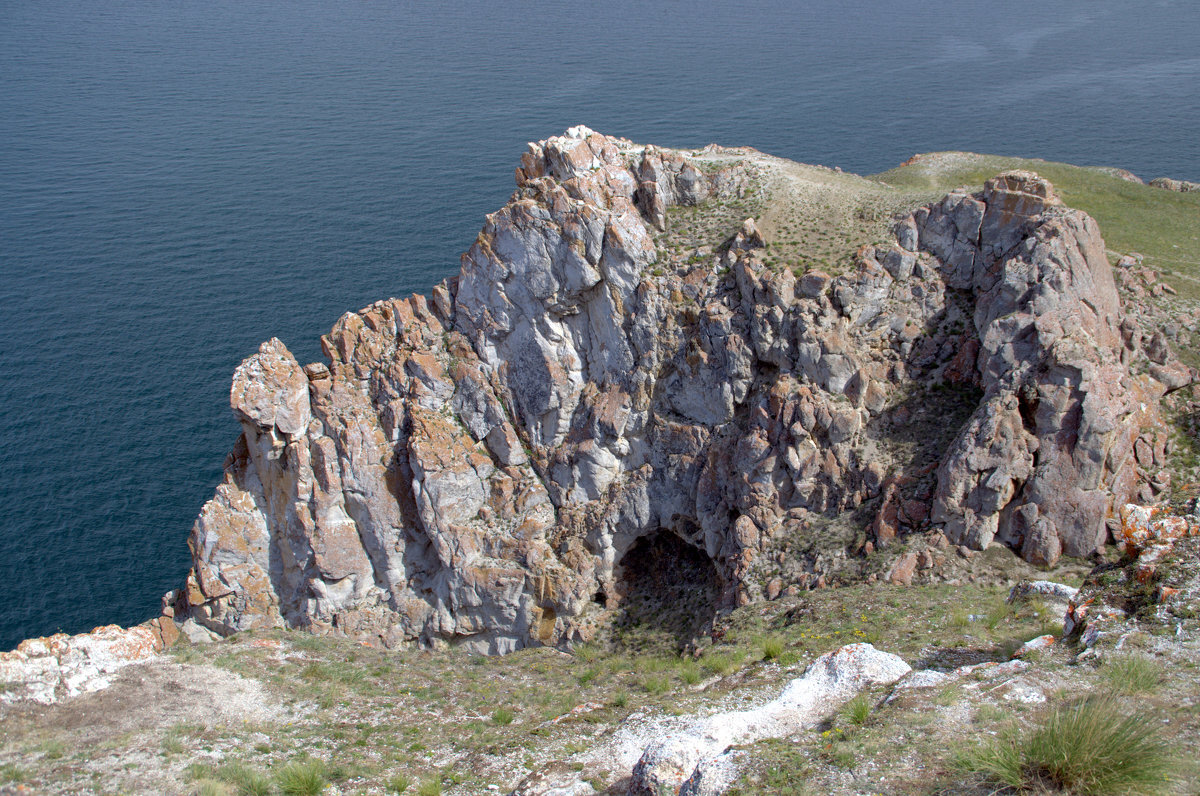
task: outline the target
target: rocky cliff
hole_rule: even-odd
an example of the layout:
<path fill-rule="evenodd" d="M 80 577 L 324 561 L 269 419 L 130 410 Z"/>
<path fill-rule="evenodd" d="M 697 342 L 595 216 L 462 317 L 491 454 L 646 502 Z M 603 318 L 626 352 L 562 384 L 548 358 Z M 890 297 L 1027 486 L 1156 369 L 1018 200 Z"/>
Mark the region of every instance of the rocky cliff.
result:
<path fill-rule="evenodd" d="M 218 633 L 280 625 L 338 632 L 391 646 L 413 639 L 495 653 L 586 638 L 622 604 L 630 559 L 671 538 L 683 541 L 695 559 L 694 570 L 730 607 L 762 593 L 755 566 L 779 540 L 851 511 L 868 518 L 856 538 L 804 550 L 797 568 L 815 579 L 895 549 L 907 534 L 937 532 L 954 544 L 977 550 L 999 541 L 1033 563 L 1091 554 L 1105 545 L 1114 506 L 1150 493 L 1152 476 L 1165 461 L 1167 438 L 1156 408 L 1166 386 L 1139 371 L 1139 330 L 1123 317 L 1100 232 L 1089 216 L 1062 206 L 1049 183 L 1028 171 L 1000 174 L 979 195 L 960 191 L 895 217 L 889 235 L 858 247 L 843 274 L 786 261 L 752 219 L 708 245 L 681 249 L 672 236 L 678 207 L 717 214 L 751 199 L 764 209 L 802 183 L 782 162 L 752 151 L 709 148 L 687 155 L 577 129 L 530 146 L 516 172 L 517 191 L 485 224 L 457 275 L 423 296 L 383 301 L 342 317 L 322 341 L 329 363 L 301 366 L 279 340 L 268 341 L 235 371 L 230 401 L 244 432 L 227 460 L 224 480 L 197 520 L 190 541 L 195 563 L 184 588 L 168 596 L 167 614 L 193 618 Z"/>

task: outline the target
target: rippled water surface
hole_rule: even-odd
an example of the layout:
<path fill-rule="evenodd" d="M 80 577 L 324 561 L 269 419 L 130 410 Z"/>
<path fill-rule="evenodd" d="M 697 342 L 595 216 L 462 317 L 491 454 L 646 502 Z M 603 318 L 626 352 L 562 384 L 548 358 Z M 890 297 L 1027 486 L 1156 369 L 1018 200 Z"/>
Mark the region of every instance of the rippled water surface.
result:
<path fill-rule="evenodd" d="M 26 636 L 138 621 L 156 612 L 160 594 L 180 583 L 189 564 L 186 539 L 192 520 L 219 480 L 222 459 L 239 431 L 228 410 L 229 374 L 263 339 L 278 335 L 304 362 L 319 358 L 317 339 L 340 314 L 384 297 L 426 290 L 453 271 L 487 213 L 505 201 L 523 144 L 580 123 L 637 140 L 671 145 L 744 144 L 787 157 L 871 174 L 891 167 L 918 151 L 960 149 L 1127 167 L 1142 175 L 1200 179 L 1200 52 L 1200 6 L 1193 2 L 1062 2 L 1039 7 L 1023 2 L 813 2 L 782 10 L 775 3 L 391 3 L 241 0 L 0 2 L 0 491 L 0 650 Z"/>

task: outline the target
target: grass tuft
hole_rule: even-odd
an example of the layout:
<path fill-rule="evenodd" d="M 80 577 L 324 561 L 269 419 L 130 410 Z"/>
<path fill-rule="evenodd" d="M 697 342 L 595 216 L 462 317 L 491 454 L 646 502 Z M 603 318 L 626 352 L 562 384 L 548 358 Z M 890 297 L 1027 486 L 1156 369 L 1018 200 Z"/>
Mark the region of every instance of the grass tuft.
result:
<path fill-rule="evenodd" d="M 411 784 L 411 780 L 406 776 L 402 774 L 398 774 L 388 779 L 387 787 L 390 792 L 397 794 L 401 794 L 405 792 Z"/>
<path fill-rule="evenodd" d="M 203 779 L 195 782 L 189 793 L 189 796 L 232 796 L 233 792 L 227 784 L 217 780 Z"/>
<path fill-rule="evenodd" d="M 441 796 L 442 792 L 442 785 L 439 779 L 431 779 L 422 783 L 418 787 L 417 792 L 417 796 Z"/>
<path fill-rule="evenodd" d="M 239 796 L 271 796 L 273 790 L 271 780 L 264 774 L 239 761 L 223 766 L 218 772 L 218 777 L 224 782 L 232 786 Z"/>
<path fill-rule="evenodd" d="M 64 756 L 66 748 L 64 743 L 59 740 L 51 740 L 42 744 L 41 749 L 43 755 L 45 759 L 52 760 L 60 759 Z"/>
<path fill-rule="evenodd" d="M 739 668 L 743 659 L 740 651 L 733 650 L 714 652 L 707 652 L 700 661 L 701 666 L 713 674 L 723 676 L 729 675 Z"/>
<path fill-rule="evenodd" d="M 841 712 L 842 717 L 847 723 L 858 726 L 864 725 L 869 719 L 874 707 L 873 702 L 869 694 L 861 692 L 846 703 Z"/>
<path fill-rule="evenodd" d="M 1113 692 L 1124 695 L 1135 695 L 1156 691 L 1162 684 L 1164 675 L 1161 665 L 1151 657 L 1135 654 L 1125 654 L 1113 658 L 1106 662 L 1101 671 Z"/>
<path fill-rule="evenodd" d="M 275 778 L 278 788 L 284 796 L 319 796 L 327 785 L 323 763 L 317 760 L 296 761 L 285 766 L 276 773 Z"/>
<path fill-rule="evenodd" d="M 644 690 L 649 694 L 656 695 L 664 693 L 669 689 L 670 681 L 668 675 L 648 675 L 643 678 L 641 683 Z"/>
<path fill-rule="evenodd" d="M 1163 792 L 1169 782 L 1174 761 L 1157 725 L 1113 697 L 1099 696 L 1058 705 L 1047 713 L 1039 726 L 1025 732 L 1012 725 L 989 742 L 959 752 L 953 762 L 956 769 L 990 783 L 1020 790 L 1042 791 L 1051 788 L 1085 796 L 1101 796 L 1121 794 L 1151 794 Z"/>
<path fill-rule="evenodd" d="M 1013 606 L 1003 600 L 998 599 L 992 604 L 984 617 L 984 623 L 989 630 L 994 630 L 1001 624 L 1014 615 L 1014 611 Z"/>
<path fill-rule="evenodd" d="M 694 662 L 688 661 L 680 665 L 678 672 L 681 680 L 688 685 L 696 685 L 702 679 L 702 675 L 698 666 Z"/>
<path fill-rule="evenodd" d="M 508 725 L 512 723 L 515 717 L 514 711 L 506 707 L 499 707 L 492 714 L 492 720 L 498 725 Z"/>

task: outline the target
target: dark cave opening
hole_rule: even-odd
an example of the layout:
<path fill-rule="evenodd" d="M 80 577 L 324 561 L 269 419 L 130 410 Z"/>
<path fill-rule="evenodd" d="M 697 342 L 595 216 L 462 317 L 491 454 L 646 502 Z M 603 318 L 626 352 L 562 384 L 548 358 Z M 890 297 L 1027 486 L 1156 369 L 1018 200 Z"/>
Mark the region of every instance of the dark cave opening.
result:
<path fill-rule="evenodd" d="M 661 530 L 639 539 L 622 558 L 616 573 L 614 589 L 619 598 L 619 608 L 614 624 L 618 637 L 630 646 L 670 640 L 680 649 L 698 635 L 713 619 L 722 581 L 717 568 L 705 553 L 669 531 Z"/>
<path fill-rule="evenodd" d="M 1018 410 L 1026 430 L 1035 434 L 1037 425 L 1036 419 L 1039 402 L 1039 397 L 1035 388 L 1030 385 L 1024 385 L 1017 391 L 1018 405 Z"/>

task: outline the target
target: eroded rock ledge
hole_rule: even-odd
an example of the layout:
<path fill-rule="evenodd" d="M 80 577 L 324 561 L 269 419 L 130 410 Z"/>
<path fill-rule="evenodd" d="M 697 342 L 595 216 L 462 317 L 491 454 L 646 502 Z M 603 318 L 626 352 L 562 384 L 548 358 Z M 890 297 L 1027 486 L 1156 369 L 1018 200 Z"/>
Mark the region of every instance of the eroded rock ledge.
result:
<path fill-rule="evenodd" d="M 940 529 L 953 543 L 979 549 L 998 539 L 1034 563 L 1090 554 L 1105 544 L 1112 508 L 1140 495 L 1148 473 L 1163 463 L 1167 437 L 1156 412 L 1163 385 L 1131 370 L 1133 332 L 1123 320 L 1099 228 L 1087 215 L 1061 206 L 1048 182 L 1028 172 L 1001 174 L 978 195 L 958 192 L 899 219 L 892 243 L 859 249 L 855 272 L 839 276 L 767 265 L 764 239 L 752 221 L 720 248 L 673 260 L 654 243 L 671 206 L 718 202 L 752 189 L 760 175 L 753 156 L 696 158 L 577 129 L 530 146 L 516 173 L 518 188 L 508 203 L 489 217 L 455 277 L 424 296 L 386 300 L 342 317 L 322 341 L 329 363 L 301 366 L 279 340 L 269 340 L 236 371 L 230 401 L 244 431 L 226 463 L 224 480 L 197 520 L 190 540 L 195 567 L 166 610 L 222 633 L 274 625 L 338 631 L 388 646 L 415 639 L 493 653 L 584 638 L 621 602 L 623 558 L 641 537 L 670 532 L 706 554 L 729 605 L 759 595 L 750 567 L 773 538 L 806 517 L 879 503 L 868 544 L 837 555 L 886 547 L 901 533 Z M 913 384 L 947 384 L 978 402 L 935 469 L 905 459 L 886 437 Z"/>

